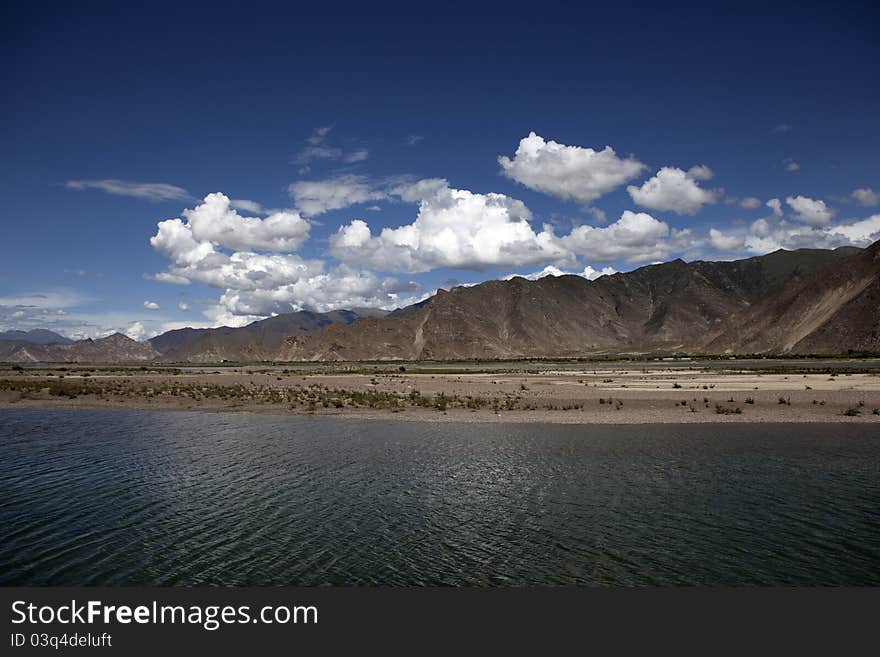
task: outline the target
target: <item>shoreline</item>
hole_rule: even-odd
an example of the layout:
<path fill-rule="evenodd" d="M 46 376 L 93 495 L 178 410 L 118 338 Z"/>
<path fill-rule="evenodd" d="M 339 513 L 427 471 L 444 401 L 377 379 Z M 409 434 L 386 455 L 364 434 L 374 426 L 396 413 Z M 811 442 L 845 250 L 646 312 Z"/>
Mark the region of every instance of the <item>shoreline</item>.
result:
<path fill-rule="evenodd" d="M 188 372 L 127 369 L 109 371 L 53 367 L 0 371 L 0 408 L 112 409 L 252 413 L 361 420 L 391 419 L 416 422 L 596 424 L 791 423 L 880 423 L 880 372 L 727 371 L 668 368 L 589 368 L 525 372 L 521 370 L 461 370 L 430 373 L 413 371 L 356 374 L 346 370 L 310 372 L 278 368 Z"/>
<path fill-rule="evenodd" d="M 84 410 L 123 411 L 143 411 L 167 413 L 182 412 L 212 414 L 246 414 L 343 420 L 348 421 L 395 421 L 417 423 L 514 424 L 607 425 L 631 425 L 742 424 L 805 424 L 880 424 L 880 417 L 874 416 L 869 412 L 858 416 L 832 415 L 813 417 L 797 414 L 785 417 L 777 417 L 762 413 L 749 415 L 684 414 L 676 415 L 660 411 L 655 414 L 624 412 L 608 415 L 581 413 L 558 414 L 550 411 L 511 411 L 498 414 L 484 412 L 412 410 L 395 412 L 385 411 L 354 410 L 339 412 L 298 412 L 276 407 L 214 407 L 173 405 L 123 404 L 86 401 L 74 404 L 68 404 L 25 400 L 21 402 L 8 402 L 0 400 L 0 411 L 22 409 L 79 411 Z"/>

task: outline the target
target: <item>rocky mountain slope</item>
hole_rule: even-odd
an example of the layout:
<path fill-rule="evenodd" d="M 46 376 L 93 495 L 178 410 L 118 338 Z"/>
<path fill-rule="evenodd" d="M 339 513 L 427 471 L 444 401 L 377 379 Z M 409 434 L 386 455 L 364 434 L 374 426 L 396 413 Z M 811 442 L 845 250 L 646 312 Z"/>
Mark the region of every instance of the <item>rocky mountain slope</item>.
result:
<path fill-rule="evenodd" d="M 707 344 L 708 351 L 732 353 L 784 353 L 807 354 L 840 353 L 850 350 L 860 352 L 880 352 L 880 241 L 834 267 L 828 267 L 817 273 L 785 286 L 778 293 L 755 304 L 735 317 L 726 330 Z"/>
<path fill-rule="evenodd" d="M 372 309 L 357 309 L 317 313 L 305 311 L 284 314 L 257 321 L 240 328 L 223 327 L 212 329 L 196 329 L 188 328 L 170 331 L 151 339 L 150 344 L 161 355 L 160 359 L 167 362 L 194 362 L 249 361 L 272 360 L 276 358 L 287 337 L 316 331 L 330 324 L 349 324 L 362 317 L 380 317 L 386 315 L 384 311 Z"/>
<path fill-rule="evenodd" d="M 819 281 L 829 280 L 830 271 L 847 280 L 851 271 L 862 266 L 876 274 L 877 265 L 865 265 L 860 250 L 847 248 L 833 251 L 818 250 L 778 251 L 767 255 L 733 262 L 685 262 L 678 260 L 590 281 L 576 276 L 547 277 L 534 281 L 518 278 L 444 291 L 417 307 L 379 319 L 362 319 L 349 326 L 333 325 L 315 334 L 290 337 L 279 355 L 280 359 L 299 360 L 418 359 L 564 357 L 622 353 L 719 352 L 751 353 L 757 351 L 792 351 L 794 345 L 775 343 L 759 350 L 751 344 L 733 346 L 744 319 L 757 304 L 768 310 L 761 316 L 772 323 L 774 306 L 797 288 L 806 297 L 819 290 Z M 840 335 L 810 343 L 803 335 L 798 349 L 809 347 L 822 353 L 838 353 L 852 347 Z M 869 308 L 852 306 L 850 313 L 869 312 Z M 807 333 L 820 330 L 825 322 L 820 322 Z"/>
<path fill-rule="evenodd" d="M 433 298 L 389 314 L 368 310 L 343 310 L 320 314 L 306 311 L 275 316 L 240 328 L 184 329 L 168 332 L 141 344 L 119 334 L 99 340 L 43 345 L 17 341 L 0 341 L 0 361 L 130 362 L 134 361 L 197 362 L 284 360 L 450 359 L 590 356 L 595 355 L 692 353 L 837 354 L 853 351 L 880 353 L 880 241 L 866 249 L 778 251 L 767 255 L 731 262 L 674 261 L 590 280 L 575 276 L 547 277 L 534 281 L 519 278 L 439 291 Z"/>

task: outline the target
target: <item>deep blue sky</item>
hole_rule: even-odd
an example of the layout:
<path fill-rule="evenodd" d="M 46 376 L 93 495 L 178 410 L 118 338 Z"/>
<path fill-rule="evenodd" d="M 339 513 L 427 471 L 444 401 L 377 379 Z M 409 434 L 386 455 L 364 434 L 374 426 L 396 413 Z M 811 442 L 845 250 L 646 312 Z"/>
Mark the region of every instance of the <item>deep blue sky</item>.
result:
<path fill-rule="evenodd" d="M 121 328 L 146 337 L 172 322 L 198 324 L 216 321 L 203 315 L 228 288 L 197 282 L 183 287 L 146 278 L 169 268 L 169 257 L 149 245 L 160 221 L 176 217 L 213 191 L 280 210 L 298 207 L 287 188 L 292 182 L 356 176 L 373 186 L 392 176 L 447 179 L 450 188 L 505 195 L 528 205 L 536 234 L 548 220 L 561 237 L 578 224 L 613 225 L 625 210 L 644 212 L 673 229 L 691 228 L 695 237 L 670 249 L 670 257 L 746 257 L 762 249 L 743 241 L 753 221 L 765 217 L 804 229 L 805 222 L 784 199 L 798 196 L 824 201 L 834 219 L 816 221 L 796 245 L 836 246 L 827 230 L 880 214 L 870 195 L 852 198 L 854 189 L 880 191 L 880 108 L 878 14 L 870 3 L 680 5 L 621 2 L 593 7 L 543 2 L 526 10 L 469 3 L 431 6 L 436 13 L 333 5 L 327 15 L 299 14 L 294 3 L 93 5 L 8 3 L 0 20 L 4 108 L 1 125 L 3 259 L 0 268 L 0 329 L 45 325 L 73 335 L 96 335 Z M 646 165 L 644 172 L 589 203 L 560 198 L 500 175 L 498 155 L 511 157 L 530 131 L 560 144 L 600 150 L 609 144 L 621 158 L 632 155 Z M 310 216 L 310 238 L 295 251 L 303 258 L 322 260 L 327 271 L 339 265 L 327 240 L 340 226 L 362 217 L 373 231 L 412 223 L 419 205 L 390 198 Z M 640 205 L 626 192 L 626 184 L 641 185 L 664 166 L 686 169 L 703 163 L 715 174 L 698 186 L 716 192 L 716 200 L 690 215 Z M 546 263 L 446 266 L 415 272 L 373 261 L 348 263 L 353 268 L 417 283 L 425 293 L 451 279 L 463 282 L 541 270 Z M 173 184 L 193 196 L 162 201 L 66 186 L 69 181 Z M 600 258 L 584 249 L 559 268 L 577 272 L 587 266 L 627 270 L 652 259 Z M 338 155 L 304 164 L 296 160 L 317 128 L 331 127 L 320 144 Z M 270 310 L 313 306 L 314 300 L 289 295 Z M 739 243 L 724 250 L 706 239 L 710 227 Z M 781 198 L 783 216 L 774 218 L 765 201 Z M 755 209 L 732 204 L 747 196 L 761 200 Z M 600 224 L 585 205 L 603 210 L 608 219 Z M 228 304 L 223 318 L 249 315 Z M 360 150 L 368 154 L 357 162 L 343 161 Z M 147 299 L 161 309 L 145 309 Z"/>

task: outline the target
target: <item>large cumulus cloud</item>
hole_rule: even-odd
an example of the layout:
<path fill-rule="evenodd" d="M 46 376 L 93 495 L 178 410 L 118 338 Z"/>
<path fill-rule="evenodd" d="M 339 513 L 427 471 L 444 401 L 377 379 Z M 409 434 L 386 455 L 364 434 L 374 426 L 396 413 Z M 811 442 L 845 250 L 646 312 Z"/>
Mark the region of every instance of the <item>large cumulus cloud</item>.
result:
<path fill-rule="evenodd" d="M 580 259 L 590 262 L 607 263 L 617 260 L 635 263 L 659 260 L 678 249 L 690 248 L 698 242 L 690 231 L 674 229 L 646 213 L 624 211 L 618 220 L 604 227 L 578 226 L 565 235 L 557 235 L 552 226 L 544 224 L 539 232 L 531 226 L 531 213 L 522 202 L 500 194 L 480 194 L 465 190 L 451 188 L 444 179 L 428 179 L 397 189 L 396 193 L 405 201 L 417 201 L 419 205 L 417 216 L 411 223 L 395 228 L 386 227 L 374 234 L 367 222 L 359 219 L 341 227 L 330 239 L 332 253 L 342 261 L 388 271 L 421 272 L 442 268 L 481 270 L 491 267 L 519 267 L 550 263 L 571 265 Z"/>
<path fill-rule="evenodd" d="M 706 204 L 716 203 L 720 195 L 719 191 L 703 189 L 697 181 L 709 180 L 713 175 L 710 169 L 704 165 L 698 165 L 687 171 L 674 167 L 663 167 L 655 175 L 640 186 L 630 185 L 627 190 L 633 201 L 642 207 L 662 211 L 670 211 L 680 214 L 695 214 Z"/>
<path fill-rule="evenodd" d="M 620 158 L 609 145 L 600 151 L 589 148 L 561 144 L 551 140 L 547 141 L 532 131 L 528 136 L 521 140 L 513 158 L 501 155 L 498 160 L 504 175 L 529 188 L 567 200 L 589 203 L 613 190 L 640 174 L 647 167 L 634 157 Z"/>
<path fill-rule="evenodd" d="M 880 213 L 863 219 L 855 219 L 831 225 L 811 226 L 789 221 L 772 216 L 759 219 L 753 222 L 746 228 L 732 231 L 710 230 L 711 244 L 717 251 L 743 252 L 758 255 L 764 254 L 780 249 L 793 250 L 803 248 L 813 248 L 830 249 L 846 246 L 865 247 L 880 239 Z"/>
<path fill-rule="evenodd" d="M 374 235 L 365 220 L 355 220 L 341 227 L 331 238 L 331 253 L 341 260 L 388 271 L 422 272 L 440 268 L 483 269 L 492 266 L 515 266 L 568 260 L 571 255 L 558 243 L 549 225 L 537 232 L 530 225 L 532 214 L 521 201 L 496 193 L 482 194 L 450 187 L 445 180 L 429 179 L 395 189 L 395 194 L 405 201 L 418 202 L 418 213 L 412 223 L 395 228 L 386 227 Z"/>
<path fill-rule="evenodd" d="M 280 252 L 297 248 L 308 235 L 308 223 L 295 213 L 277 213 L 262 220 L 239 215 L 229 207 L 229 200 L 223 194 L 210 194 L 196 208 L 183 212 L 186 221 L 176 218 L 160 222 L 151 241 L 153 247 L 170 260 L 167 270 L 153 277 L 159 281 L 182 284 L 195 281 L 224 290 L 217 305 L 206 312 L 217 324 L 238 325 L 273 314 L 308 309 L 322 312 L 341 307 L 378 306 L 398 305 L 401 294 L 417 291 L 418 286 L 347 266 L 328 267 L 323 260 L 302 258 L 298 253 Z"/>

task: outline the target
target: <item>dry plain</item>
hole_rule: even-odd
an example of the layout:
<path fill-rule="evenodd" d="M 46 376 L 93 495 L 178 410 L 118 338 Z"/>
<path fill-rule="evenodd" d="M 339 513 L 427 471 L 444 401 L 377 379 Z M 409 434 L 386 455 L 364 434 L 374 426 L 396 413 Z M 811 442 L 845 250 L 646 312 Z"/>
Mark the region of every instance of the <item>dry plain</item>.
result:
<path fill-rule="evenodd" d="M 0 407 L 115 408 L 279 413 L 358 418 L 393 418 L 420 421 L 597 423 L 789 422 L 880 422 L 880 367 L 875 360 L 862 364 L 849 361 L 842 365 L 794 362 L 764 367 L 753 364 L 650 364 L 544 364 L 502 363 L 442 366 L 431 364 L 365 364 L 186 367 L 144 366 L 31 366 L 0 369 Z"/>

